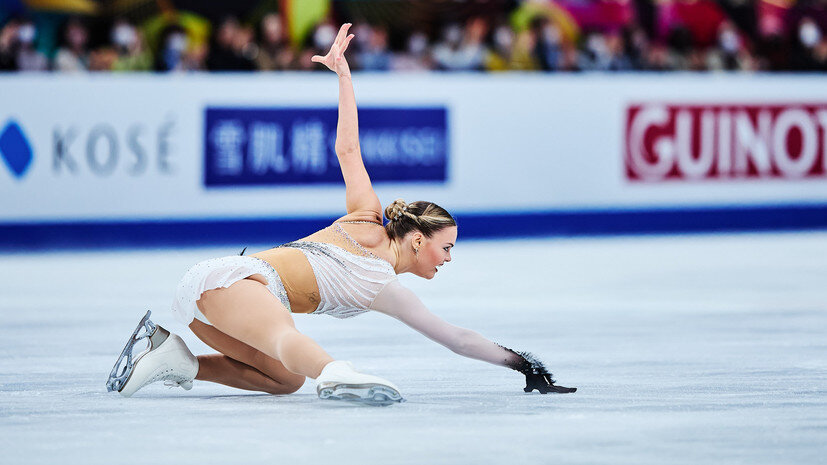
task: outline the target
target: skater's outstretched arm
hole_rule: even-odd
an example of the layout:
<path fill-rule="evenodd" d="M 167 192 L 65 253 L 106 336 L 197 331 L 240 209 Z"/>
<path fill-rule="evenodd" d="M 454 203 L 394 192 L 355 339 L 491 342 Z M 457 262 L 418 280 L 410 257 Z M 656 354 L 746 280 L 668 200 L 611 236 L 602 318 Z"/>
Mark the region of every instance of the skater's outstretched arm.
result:
<path fill-rule="evenodd" d="M 553 385 L 554 381 L 545 366 L 529 353 L 517 352 L 499 345 L 485 338 L 477 332 L 450 324 L 428 310 L 414 293 L 395 280 L 387 284 L 375 299 L 370 309 L 392 316 L 436 342 L 448 348 L 457 354 L 513 369 L 526 375 L 526 393 L 536 389 L 542 393 L 553 392 L 574 392 L 575 388 L 567 388 Z"/>
<path fill-rule="evenodd" d="M 340 29 L 338 34 L 327 55 L 323 57 L 318 55 L 312 57 L 312 61 L 323 64 L 333 71 L 337 73 L 339 82 L 339 110 L 335 150 L 339 161 L 346 187 L 346 208 L 348 213 L 363 212 L 371 216 L 375 216 L 377 221 L 381 223 L 382 217 L 382 206 L 372 187 L 370 179 L 363 162 L 361 155 L 358 133 L 358 121 L 357 110 L 350 69 L 344 54 L 354 35 L 347 32 L 352 24 L 346 23 Z"/>

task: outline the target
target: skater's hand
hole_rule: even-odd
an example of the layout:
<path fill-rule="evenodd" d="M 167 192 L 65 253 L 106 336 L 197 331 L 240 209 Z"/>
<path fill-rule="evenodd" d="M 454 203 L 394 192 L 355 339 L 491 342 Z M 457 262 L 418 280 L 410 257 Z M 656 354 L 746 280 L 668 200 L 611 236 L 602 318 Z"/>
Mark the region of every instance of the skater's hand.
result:
<path fill-rule="evenodd" d="M 556 386 L 551 374 L 544 364 L 532 354 L 528 352 L 520 352 L 499 346 L 518 357 L 510 367 L 526 376 L 526 383 L 525 392 L 529 393 L 536 389 L 542 394 L 553 393 L 571 393 L 576 392 L 577 388 L 571 388 L 560 386 Z"/>
<path fill-rule="evenodd" d="M 536 389 L 542 394 L 553 393 L 571 393 L 576 392 L 577 388 L 571 388 L 560 386 L 556 386 L 551 378 L 551 375 L 547 373 L 540 374 L 530 373 L 525 373 L 526 379 L 526 386 L 523 390 L 528 393 Z"/>
<path fill-rule="evenodd" d="M 347 33 L 352 23 L 344 23 L 341 27 L 328 53 L 323 57 L 317 54 L 311 58 L 311 62 L 322 63 L 341 77 L 346 76 L 350 76 L 350 71 L 348 63 L 344 57 L 344 53 L 354 35 L 352 34 L 348 35 Z"/>

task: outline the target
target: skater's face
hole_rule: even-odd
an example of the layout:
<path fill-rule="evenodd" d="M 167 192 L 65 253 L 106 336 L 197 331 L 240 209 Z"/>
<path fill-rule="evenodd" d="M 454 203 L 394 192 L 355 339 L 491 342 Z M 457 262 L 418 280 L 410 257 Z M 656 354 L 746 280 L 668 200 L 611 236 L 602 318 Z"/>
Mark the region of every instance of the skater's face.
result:
<path fill-rule="evenodd" d="M 448 226 L 436 232 L 429 238 L 420 233 L 414 233 L 412 239 L 412 250 L 419 251 L 414 253 L 414 260 L 415 266 L 413 272 L 417 275 L 428 279 L 432 279 L 438 271 L 438 267 L 451 260 L 451 250 L 455 245 L 457 237 L 457 226 Z"/>

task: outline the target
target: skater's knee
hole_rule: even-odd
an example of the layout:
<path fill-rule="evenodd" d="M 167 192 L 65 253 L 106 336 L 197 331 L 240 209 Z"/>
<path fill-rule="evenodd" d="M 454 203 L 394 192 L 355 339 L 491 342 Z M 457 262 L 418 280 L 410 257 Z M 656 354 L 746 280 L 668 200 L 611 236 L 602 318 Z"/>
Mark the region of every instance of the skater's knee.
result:
<path fill-rule="evenodd" d="M 302 387 L 305 382 L 306 378 L 305 376 L 301 375 L 294 374 L 288 381 L 284 383 L 284 388 L 287 394 L 293 393 L 297 391 Z"/>
<path fill-rule="evenodd" d="M 291 376 L 279 381 L 273 380 L 264 387 L 263 391 L 274 395 L 292 394 L 299 390 L 303 385 L 305 381 L 305 377 L 301 375 L 291 374 Z"/>
<path fill-rule="evenodd" d="M 289 350 L 301 340 L 307 337 L 300 333 L 294 328 L 282 328 L 281 330 L 274 333 L 273 338 L 276 348 L 279 353 L 283 353 L 283 351 Z"/>

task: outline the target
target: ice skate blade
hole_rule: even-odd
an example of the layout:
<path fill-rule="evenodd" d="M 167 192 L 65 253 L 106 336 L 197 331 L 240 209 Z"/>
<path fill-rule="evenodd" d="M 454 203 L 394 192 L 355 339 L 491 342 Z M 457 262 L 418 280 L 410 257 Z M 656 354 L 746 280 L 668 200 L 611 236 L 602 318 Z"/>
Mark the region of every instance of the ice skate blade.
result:
<path fill-rule="evenodd" d="M 142 339 L 151 338 L 156 334 L 157 327 L 149 318 L 152 311 L 148 311 L 134 330 L 117 360 L 108 378 L 106 385 L 108 392 L 116 391 L 120 392 L 130 377 L 134 367 L 135 362 L 151 349 L 152 345 L 158 345 L 161 341 L 154 341 L 150 340 L 148 347 L 133 360 L 133 349 L 135 344 Z M 123 360 L 126 359 L 126 363 L 122 365 Z M 157 335 L 154 339 L 158 339 Z"/>
<path fill-rule="evenodd" d="M 369 383 L 370 384 L 340 384 L 332 386 L 319 387 L 317 391 L 320 399 L 329 400 L 339 400 L 375 406 L 386 406 L 406 401 L 399 392 L 385 385 Z"/>

